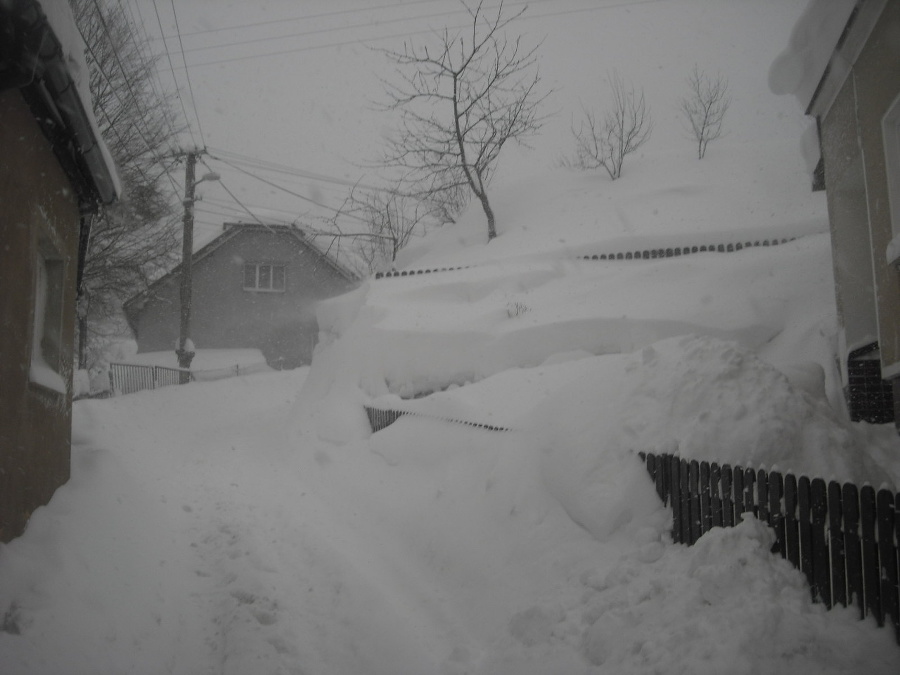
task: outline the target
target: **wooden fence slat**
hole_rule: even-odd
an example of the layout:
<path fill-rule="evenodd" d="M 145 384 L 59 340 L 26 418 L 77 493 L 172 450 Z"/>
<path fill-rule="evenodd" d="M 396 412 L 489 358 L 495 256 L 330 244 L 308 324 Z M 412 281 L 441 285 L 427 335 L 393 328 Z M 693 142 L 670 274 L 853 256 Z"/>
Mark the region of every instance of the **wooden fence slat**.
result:
<path fill-rule="evenodd" d="M 742 515 L 744 511 L 744 470 L 739 466 L 735 466 L 733 472 L 733 485 L 734 519 L 734 525 L 738 525 L 742 520 Z"/>
<path fill-rule="evenodd" d="M 900 596 L 900 491 L 895 495 L 894 524 L 895 562 L 895 567 L 897 571 L 898 587 L 898 596 Z M 900 645 L 900 615 L 895 620 L 895 632 L 898 645 Z"/>
<path fill-rule="evenodd" d="M 776 540 L 773 551 L 781 555 L 782 558 L 786 558 L 786 535 L 784 515 L 782 497 L 783 499 L 783 479 L 781 473 L 777 471 L 773 471 L 768 475 L 769 483 L 769 524 L 775 530 Z"/>
<path fill-rule="evenodd" d="M 898 598 L 898 584 L 896 560 L 896 547 L 894 543 L 895 518 L 894 507 L 895 495 L 887 489 L 883 489 L 877 492 L 876 500 L 881 589 L 881 608 L 885 619 L 890 621 L 896 627 L 900 622 L 900 598 Z"/>
<path fill-rule="evenodd" d="M 874 488 L 870 485 L 864 485 L 860 491 L 860 515 L 862 538 L 863 582 L 864 580 L 866 613 L 874 615 L 879 626 L 883 626 L 884 622 L 880 598 L 881 589 L 876 534 L 876 496 Z"/>
<path fill-rule="evenodd" d="M 722 527 L 724 523 L 723 516 L 723 505 L 721 483 L 722 474 L 721 469 L 717 463 L 712 463 L 710 467 L 710 499 L 711 521 L 712 527 Z"/>
<path fill-rule="evenodd" d="M 657 490 L 661 497 L 665 505 L 671 505 L 669 474 L 667 461 L 668 455 L 661 455 L 657 457 L 657 467 L 656 484 Z"/>
<path fill-rule="evenodd" d="M 681 458 L 680 463 L 681 495 L 681 542 L 689 545 L 693 543 L 691 536 L 691 499 L 689 475 L 689 463 L 685 460 Z"/>
<path fill-rule="evenodd" d="M 751 512 L 755 515 L 757 514 L 756 493 L 755 489 L 756 473 L 751 467 L 744 470 L 744 491 L 743 504 L 744 512 Z"/>
<path fill-rule="evenodd" d="M 846 559 L 843 525 L 842 491 L 840 483 L 831 480 L 828 485 L 828 501 L 827 505 L 830 549 L 831 583 L 833 604 L 840 604 L 845 607 L 847 606 Z"/>
<path fill-rule="evenodd" d="M 799 527 L 797 517 L 797 481 L 795 475 L 787 474 L 784 478 L 784 495 L 785 533 L 787 558 L 797 569 L 801 569 L 800 556 L 800 542 Z"/>
<path fill-rule="evenodd" d="M 696 460 L 692 460 L 689 465 L 690 514 L 690 544 L 695 543 L 700 537 L 702 533 L 701 528 L 700 496 L 699 481 L 699 464 Z"/>
<path fill-rule="evenodd" d="M 860 503 L 859 492 L 856 486 L 850 483 L 844 483 L 842 490 L 842 496 L 844 541 L 848 592 L 848 603 L 855 603 L 859 610 L 860 618 L 864 618 L 866 614 L 866 607 L 860 525 Z"/>
<path fill-rule="evenodd" d="M 813 574 L 812 539 L 811 509 L 810 504 L 810 480 L 805 476 L 801 476 L 797 484 L 798 502 L 798 520 L 800 536 L 800 554 L 801 570 L 806 577 L 811 589 L 813 601 L 817 600 L 814 589 L 815 585 Z"/>
<path fill-rule="evenodd" d="M 672 532 L 674 543 L 685 543 L 681 536 L 681 497 L 680 460 L 676 456 L 671 456 L 668 463 L 669 467 L 670 485 L 670 498 L 673 511 L 673 523 Z"/>
<path fill-rule="evenodd" d="M 733 486 L 732 482 L 733 478 L 732 468 L 727 464 L 722 467 L 721 474 L 722 504 L 723 526 L 730 527 L 735 525 L 734 512 L 734 504 L 732 494 Z"/>
<path fill-rule="evenodd" d="M 709 531 L 712 526 L 711 503 L 710 468 L 709 463 L 704 461 L 700 463 L 700 480 L 699 509 L 701 535 Z"/>
<path fill-rule="evenodd" d="M 830 610 L 832 603 L 829 567 L 830 557 L 825 532 L 828 506 L 827 501 L 827 488 L 824 480 L 817 478 L 811 482 L 810 502 L 812 517 L 812 561 L 814 585 L 813 592 Z"/>
<path fill-rule="evenodd" d="M 768 476 L 765 470 L 760 468 L 756 473 L 756 482 L 757 504 L 756 515 L 760 521 L 770 525 L 769 513 L 768 480 Z"/>

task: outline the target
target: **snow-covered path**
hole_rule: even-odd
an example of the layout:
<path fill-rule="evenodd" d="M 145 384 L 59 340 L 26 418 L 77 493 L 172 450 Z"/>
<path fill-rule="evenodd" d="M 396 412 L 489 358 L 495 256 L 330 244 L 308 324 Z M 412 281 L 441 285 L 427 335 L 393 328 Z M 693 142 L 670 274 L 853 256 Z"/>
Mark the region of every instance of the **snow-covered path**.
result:
<path fill-rule="evenodd" d="M 304 370 L 176 387 L 76 405 L 73 478 L 48 507 L 35 513 L 26 536 L 2 548 L 0 606 L 6 613 L 0 646 L 6 673 L 314 673 L 455 674 L 687 672 L 787 672 L 846 672 L 860 662 L 876 673 L 894 673 L 896 649 L 889 634 L 857 621 L 850 611 L 827 612 L 811 603 L 801 575 L 768 554 L 768 530 L 754 523 L 709 537 L 689 550 L 660 541 L 669 523 L 639 465 L 607 464 L 622 489 L 602 498 L 609 515 L 577 526 L 579 502 L 558 498 L 573 485 L 564 456 L 551 459 L 557 470 L 549 471 L 546 453 L 523 433 L 493 433 L 421 418 L 405 418 L 371 438 L 338 445 L 320 439 L 295 419 Z"/>

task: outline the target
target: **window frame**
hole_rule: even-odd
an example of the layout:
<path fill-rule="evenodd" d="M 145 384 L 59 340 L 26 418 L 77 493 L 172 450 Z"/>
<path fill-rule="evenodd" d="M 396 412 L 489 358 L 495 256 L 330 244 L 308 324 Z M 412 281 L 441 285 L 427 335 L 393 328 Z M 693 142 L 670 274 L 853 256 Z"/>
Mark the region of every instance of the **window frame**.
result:
<path fill-rule="evenodd" d="M 29 367 L 29 383 L 66 394 L 66 384 L 63 372 L 63 310 L 65 286 L 65 261 L 51 241 L 43 236 L 38 241 L 35 259 L 31 357 Z"/>
<path fill-rule="evenodd" d="M 266 262 L 245 262 L 242 269 L 242 287 L 244 291 L 270 293 L 285 293 L 287 284 L 286 264 L 278 262 L 264 261 Z M 252 276 L 255 284 L 248 287 L 248 271 L 253 270 Z M 280 270 L 280 287 L 276 286 L 278 274 L 276 270 Z M 261 285 L 265 278 L 267 285 Z"/>
<path fill-rule="evenodd" d="M 885 168 L 892 235 L 892 239 L 887 250 L 887 264 L 898 265 L 900 261 L 900 96 L 897 96 L 888 108 L 882 119 L 881 125 L 885 164 Z"/>

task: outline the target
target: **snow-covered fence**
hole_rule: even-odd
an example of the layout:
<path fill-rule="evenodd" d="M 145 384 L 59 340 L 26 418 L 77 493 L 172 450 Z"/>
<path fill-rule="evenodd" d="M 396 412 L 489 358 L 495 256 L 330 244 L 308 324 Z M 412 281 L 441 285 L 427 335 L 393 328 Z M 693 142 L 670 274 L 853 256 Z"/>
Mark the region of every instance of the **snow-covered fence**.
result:
<path fill-rule="evenodd" d="M 426 415 L 420 413 L 393 409 L 386 409 L 376 408 L 369 406 L 364 406 L 373 433 L 381 430 L 392 424 L 400 417 L 406 415 L 414 415 L 428 418 L 490 431 L 509 431 L 508 428 L 492 425 L 453 418 L 448 418 L 436 416 Z"/>
<path fill-rule="evenodd" d="M 830 608 L 836 604 L 858 607 L 861 618 L 872 614 L 880 627 L 889 621 L 893 626 L 900 645 L 900 494 L 866 485 L 860 488 L 855 485 L 771 471 L 687 460 L 667 454 L 657 455 L 641 453 L 659 496 L 673 511 L 673 540 L 690 545 L 712 527 L 736 525 L 748 511 L 774 529 L 776 540 L 772 551 L 788 560 L 807 577 L 814 601 L 821 602 Z"/>
<path fill-rule="evenodd" d="M 708 252 L 728 253 L 740 251 L 746 248 L 775 246 L 793 241 L 797 238 L 788 238 L 776 239 L 769 239 L 732 243 L 726 243 L 677 247 L 671 247 L 630 251 L 622 251 L 614 253 L 605 253 L 581 256 L 586 260 L 644 260 L 675 257 Z"/>
<path fill-rule="evenodd" d="M 110 363 L 109 370 L 110 383 L 112 391 L 116 394 L 128 394 L 143 390 L 179 384 L 184 371 L 180 369 L 157 366 L 152 366 L 116 363 Z"/>
<path fill-rule="evenodd" d="M 248 365 L 236 365 L 223 368 L 203 370 L 187 370 L 158 366 L 116 363 L 110 363 L 109 373 L 111 389 L 116 395 L 133 393 L 139 391 L 173 385 L 182 384 L 182 375 L 186 373 L 188 381 L 210 381 L 243 375 L 246 375 L 271 370 L 265 362 Z"/>
<path fill-rule="evenodd" d="M 378 280 L 384 278 L 401 277 L 414 276 L 419 275 L 468 269 L 472 266 L 457 266 L 455 267 L 449 267 L 405 270 L 401 271 L 396 270 L 392 270 L 385 272 L 377 272 L 374 279 Z"/>

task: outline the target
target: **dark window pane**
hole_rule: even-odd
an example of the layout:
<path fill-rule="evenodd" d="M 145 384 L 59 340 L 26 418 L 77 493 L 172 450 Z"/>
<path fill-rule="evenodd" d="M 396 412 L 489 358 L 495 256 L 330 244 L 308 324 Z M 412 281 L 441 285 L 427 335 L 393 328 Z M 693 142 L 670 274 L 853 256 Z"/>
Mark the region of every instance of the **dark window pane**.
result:
<path fill-rule="evenodd" d="M 259 265 L 259 282 L 258 286 L 262 289 L 267 289 L 271 288 L 271 265 Z"/>
<path fill-rule="evenodd" d="M 244 288 L 256 288 L 256 266 L 254 265 L 248 264 L 244 266 Z"/>
<path fill-rule="evenodd" d="M 276 290 L 284 290 L 285 286 L 285 270 L 284 266 L 273 266 L 272 270 L 273 274 L 272 283 L 272 288 Z"/>

